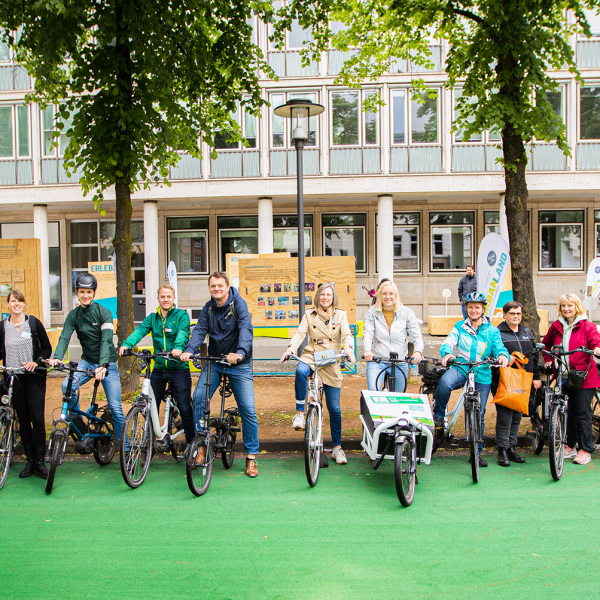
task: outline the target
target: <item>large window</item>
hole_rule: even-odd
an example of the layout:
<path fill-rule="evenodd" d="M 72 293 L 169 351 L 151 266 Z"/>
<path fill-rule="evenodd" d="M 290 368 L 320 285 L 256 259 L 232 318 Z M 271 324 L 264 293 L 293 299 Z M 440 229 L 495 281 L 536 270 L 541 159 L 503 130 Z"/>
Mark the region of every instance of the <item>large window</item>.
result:
<path fill-rule="evenodd" d="M 56 107 L 50 104 L 42 113 L 42 152 L 45 157 L 63 156 L 65 149 L 69 143 L 69 139 L 66 133 L 72 125 L 72 114 L 67 122 L 64 122 L 64 126 L 58 139 L 58 143 L 57 147 L 52 147 L 56 139 L 53 135 L 55 124 L 58 118 L 56 114 Z"/>
<path fill-rule="evenodd" d="M 333 146 L 365 146 L 378 144 L 378 114 L 373 112 L 363 112 L 362 107 L 363 101 L 370 97 L 378 95 L 378 90 L 365 90 L 361 92 L 355 90 L 349 91 L 331 92 L 331 109 L 332 113 L 331 120 L 331 138 Z"/>
<path fill-rule="evenodd" d="M 540 242 L 540 270 L 547 270 L 554 269 L 559 270 L 579 270 L 583 268 L 583 244 L 584 210 L 574 210 L 572 211 L 539 211 Z"/>
<path fill-rule="evenodd" d="M 600 211 L 594 211 L 595 225 L 595 237 L 596 243 L 595 252 L 597 257 L 600 257 Z"/>
<path fill-rule="evenodd" d="M 309 100 L 314 103 L 318 103 L 318 94 L 313 91 L 308 91 L 304 92 L 284 93 L 277 92 L 269 94 L 271 121 L 271 148 L 295 148 L 294 143 L 290 138 L 290 120 L 286 118 L 280 117 L 274 114 L 274 109 L 284 104 L 289 100 L 296 99 L 300 99 Z M 318 145 L 318 117 L 314 116 L 309 119 L 308 134 L 308 140 L 305 141 L 305 146 L 313 147 Z"/>
<path fill-rule="evenodd" d="M 19 105 L 2 105 L 0 108 L 0 159 L 5 158 L 10 158 L 14 159 L 30 156 L 29 120 L 29 110 L 27 106 Z"/>
<path fill-rule="evenodd" d="M 217 130 L 215 133 L 215 148 L 218 150 L 229 149 L 254 148 L 258 148 L 257 121 L 257 117 L 245 111 L 243 106 L 238 106 L 232 117 L 238 124 L 242 130 L 244 138 L 249 145 L 245 146 L 243 141 L 237 142 L 232 140 L 230 133 L 224 130 Z"/>
<path fill-rule="evenodd" d="M 208 217 L 179 217 L 181 218 L 167 218 L 168 250 L 168 260 L 173 261 L 179 274 L 208 274 L 209 257 L 208 250 L 208 235 L 209 221 Z"/>
<path fill-rule="evenodd" d="M 61 300 L 61 282 L 60 259 L 60 247 L 59 222 L 48 222 L 49 265 L 50 300 L 51 310 L 61 310 L 62 305 Z M 11 239 L 34 238 L 34 230 L 33 223 L 5 223 L 0 225 L 0 237 L 4 239 Z"/>
<path fill-rule="evenodd" d="M 411 110 L 410 114 L 411 122 L 410 126 L 411 136 L 411 143 L 416 144 L 426 143 L 439 144 L 439 91 L 435 90 L 435 94 L 425 92 L 421 93 L 413 92 L 411 96 Z"/>
<path fill-rule="evenodd" d="M 323 256 L 356 256 L 356 272 L 366 272 L 366 214 L 360 213 L 358 214 L 322 214 L 323 240 Z"/>
<path fill-rule="evenodd" d="M 580 111 L 579 136 L 581 140 L 600 140 L 600 87 L 583 87 L 580 91 Z"/>
<path fill-rule="evenodd" d="M 298 257 L 298 215 L 274 215 L 273 222 L 274 252 L 290 252 L 293 257 Z M 313 219 L 313 215 L 304 215 L 304 252 L 305 256 L 312 256 L 312 239 Z"/>
<path fill-rule="evenodd" d="M 429 213 L 431 247 L 430 254 L 432 271 L 457 269 L 464 270 L 467 264 L 473 263 L 473 247 L 474 243 L 473 232 L 474 216 L 472 212 L 451 212 L 447 213 Z"/>
<path fill-rule="evenodd" d="M 393 219 L 394 223 L 393 233 L 394 239 L 394 271 L 420 271 L 420 213 L 394 213 Z"/>
<path fill-rule="evenodd" d="M 258 254 L 258 216 L 219 216 L 217 220 L 219 247 L 219 269 L 225 271 L 227 266 L 226 257 L 227 253 L 241 253 Z"/>

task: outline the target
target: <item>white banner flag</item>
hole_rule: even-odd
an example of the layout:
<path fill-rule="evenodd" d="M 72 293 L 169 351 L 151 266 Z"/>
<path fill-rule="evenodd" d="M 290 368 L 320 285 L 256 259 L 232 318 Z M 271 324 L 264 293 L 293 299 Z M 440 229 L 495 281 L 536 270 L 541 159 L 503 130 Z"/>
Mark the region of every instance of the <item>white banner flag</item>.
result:
<path fill-rule="evenodd" d="M 590 295 L 593 297 L 598 297 L 600 294 L 600 257 L 599 257 L 592 260 L 588 268 L 587 274 L 586 287 L 592 287 Z"/>
<path fill-rule="evenodd" d="M 177 272 L 175 264 L 172 260 L 168 265 L 167 272 L 168 281 L 175 291 L 175 307 L 178 303 L 177 284 Z"/>
<path fill-rule="evenodd" d="M 494 313 L 495 308 L 507 274 L 510 269 L 510 257 L 508 245 L 504 239 L 497 233 L 490 233 L 484 237 L 480 245 L 477 260 L 477 286 L 478 292 L 486 296 L 487 300 L 487 304 L 485 314 L 491 318 Z"/>

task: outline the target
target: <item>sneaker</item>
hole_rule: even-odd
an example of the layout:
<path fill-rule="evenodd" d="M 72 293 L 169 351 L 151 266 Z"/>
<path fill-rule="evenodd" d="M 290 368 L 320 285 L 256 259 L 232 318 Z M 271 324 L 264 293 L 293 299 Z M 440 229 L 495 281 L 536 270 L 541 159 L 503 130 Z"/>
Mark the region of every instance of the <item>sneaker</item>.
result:
<path fill-rule="evenodd" d="M 568 446 L 565 443 L 564 448 L 564 458 L 566 459 L 575 458 L 577 455 L 577 450 Z"/>
<path fill-rule="evenodd" d="M 579 450 L 579 451 L 573 461 L 574 463 L 582 465 L 588 464 L 592 460 L 591 455 L 591 454 L 583 450 Z"/>
<path fill-rule="evenodd" d="M 295 430 L 304 430 L 305 428 L 305 418 L 303 413 L 296 413 L 292 421 L 292 425 Z"/>
<path fill-rule="evenodd" d="M 347 459 L 344 452 L 341 447 L 342 446 L 337 446 L 333 448 L 332 453 L 332 457 L 335 461 L 338 464 L 342 465 L 347 464 Z"/>
<path fill-rule="evenodd" d="M 246 473 L 250 478 L 254 478 L 258 476 L 257 464 L 255 459 L 253 458 L 246 458 Z"/>

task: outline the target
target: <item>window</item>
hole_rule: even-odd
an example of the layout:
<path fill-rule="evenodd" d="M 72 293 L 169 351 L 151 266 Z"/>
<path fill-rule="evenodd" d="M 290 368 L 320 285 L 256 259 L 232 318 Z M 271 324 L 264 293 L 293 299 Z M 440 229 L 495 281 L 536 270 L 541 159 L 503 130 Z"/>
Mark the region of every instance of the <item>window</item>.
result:
<path fill-rule="evenodd" d="M 464 270 L 467 264 L 473 263 L 473 232 L 474 214 L 470 212 L 452 212 L 448 213 L 429 213 L 431 244 L 431 271 L 458 269 Z"/>
<path fill-rule="evenodd" d="M 208 274 L 209 257 L 208 250 L 208 239 L 209 217 L 185 218 L 167 218 L 168 256 L 168 260 L 173 261 L 179 274 Z"/>
<path fill-rule="evenodd" d="M 392 135 L 391 140 L 392 144 L 403 144 L 407 143 L 406 128 L 406 99 L 407 91 L 404 89 L 395 89 L 391 91 L 392 119 Z"/>
<path fill-rule="evenodd" d="M 112 244 L 115 232 L 115 221 L 74 221 L 70 223 L 71 261 L 72 284 L 78 274 L 88 270 L 88 262 L 113 261 L 115 253 Z M 132 291 L 133 295 L 143 295 L 145 291 L 143 221 L 131 221 L 131 237 Z"/>
<path fill-rule="evenodd" d="M 571 211 L 539 211 L 540 240 L 540 270 L 556 269 L 561 270 L 579 270 L 583 268 L 582 255 L 583 242 L 584 210 L 575 210 Z"/>
<path fill-rule="evenodd" d="M 322 215 L 323 238 L 323 256 L 355 256 L 356 260 L 356 272 L 366 272 L 366 215 L 361 213 L 359 214 L 326 214 Z"/>
<path fill-rule="evenodd" d="M 564 100 L 565 98 L 565 85 L 560 85 L 556 91 L 547 92 L 547 96 L 550 103 L 552 107 L 558 118 L 558 123 L 562 124 L 566 123 L 566 119 L 565 104 Z M 554 141 L 557 137 L 553 137 L 550 141 Z"/>
<path fill-rule="evenodd" d="M 373 112 L 363 112 L 362 103 L 365 99 L 378 95 L 378 91 L 372 90 L 360 91 L 331 92 L 332 128 L 331 132 L 332 140 L 332 145 L 337 146 L 342 145 L 346 146 L 351 145 L 363 146 L 368 145 L 376 145 L 378 141 L 378 114 Z"/>
<path fill-rule="evenodd" d="M 579 136 L 581 140 L 600 140 L 600 87 L 583 87 L 580 91 L 580 113 Z"/>
<path fill-rule="evenodd" d="M 393 230 L 394 242 L 394 271 L 420 271 L 420 250 L 419 245 L 420 213 L 394 213 L 394 226 Z"/>
<path fill-rule="evenodd" d="M 439 93 L 435 91 L 436 95 L 432 98 L 427 92 L 419 93 L 413 92 L 411 96 L 411 141 L 414 144 L 429 143 L 439 144 L 439 119 L 438 115 L 439 109 L 439 105 L 438 101 Z"/>
<path fill-rule="evenodd" d="M 245 111 L 243 105 L 239 105 L 233 115 L 233 119 L 238 123 L 242 130 L 244 138 L 248 142 L 248 146 L 244 145 L 243 141 L 238 142 L 232 141 L 229 131 L 216 130 L 215 134 L 215 149 L 219 150 L 228 149 L 257 148 L 257 117 Z"/>
<path fill-rule="evenodd" d="M 595 10 L 585 9 L 583 9 L 591 30 L 592 38 L 600 37 L 600 14 Z M 586 40 L 588 39 L 582 31 L 579 35 L 580 39 Z"/>
<path fill-rule="evenodd" d="M 273 222 L 274 252 L 290 252 L 292 257 L 298 257 L 298 215 L 274 215 Z M 313 215 L 304 215 L 304 252 L 305 256 L 312 256 L 312 239 L 313 219 Z"/>
<path fill-rule="evenodd" d="M 60 246 L 59 223 L 54 221 L 48 223 L 49 265 L 50 301 L 51 310 L 61 310 L 62 305 L 61 300 L 61 282 L 60 259 Z M 33 223 L 25 223 L 5 223 L 0 226 L 0 237 L 4 239 L 34 238 L 34 232 Z"/>
<path fill-rule="evenodd" d="M 0 28 L 0 62 L 9 62 L 11 57 L 10 54 L 10 49 L 8 43 L 2 39 L 2 37 L 5 31 L 4 29 Z"/>
<path fill-rule="evenodd" d="M 226 258 L 226 254 L 231 253 L 241 253 L 258 254 L 258 216 L 219 216 L 217 220 L 219 247 L 219 269 L 225 271 L 227 266 Z"/>
<path fill-rule="evenodd" d="M 500 233 L 499 216 L 499 211 L 484 211 L 484 223 L 485 235 L 492 233 Z"/>
<path fill-rule="evenodd" d="M 311 30 L 303 30 L 295 18 L 291 23 L 291 27 L 286 34 L 285 41 L 285 49 L 301 49 L 306 44 L 314 41 Z M 275 0 L 272 2 L 273 10 L 275 13 L 281 8 L 283 4 L 281 0 Z M 274 48 L 274 44 L 271 42 L 271 48 Z"/>
<path fill-rule="evenodd" d="M 0 158 L 21 158 L 30 156 L 29 121 L 29 110 L 27 106 L 17 105 L 4 105 L 0 107 Z"/>
<path fill-rule="evenodd" d="M 464 131 L 463 129 L 457 129 L 454 133 L 454 142 L 467 142 L 469 143 L 480 142 L 483 140 L 483 136 L 481 132 L 472 134 L 469 138 L 465 138 Z M 458 100 L 462 95 L 462 88 L 458 88 L 454 90 L 454 120 L 456 120 L 459 115 L 458 106 Z M 467 100 L 467 104 L 474 104 L 478 101 L 474 98 Z M 467 120 L 471 123 L 472 121 L 472 117 Z"/>
<path fill-rule="evenodd" d="M 302 99 L 309 100 L 314 103 L 318 103 L 318 96 L 316 92 L 306 91 L 307 92 L 284 93 L 273 93 L 269 95 L 271 120 L 271 148 L 295 148 L 294 144 L 290 137 L 290 120 L 286 118 L 280 117 L 274 114 L 274 109 L 284 104 L 291 99 Z M 310 117 L 308 131 L 308 139 L 305 143 L 305 146 L 318 146 L 318 133 L 317 129 L 318 121 L 318 116 Z"/>
<path fill-rule="evenodd" d="M 600 211 L 594 211 L 595 225 L 595 235 L 596 245 L 595 252 L 597 257 L 600 257 Z"/>
<path fill-rule="evenodd" d="M 64 126 L 58 139 L 58 147 L 51 147 L 56 139 L 53 134 L 55 127 L 55 123 L 58 119 L 57 114 L 57 106 L 49 105 L 42 113 L 42 133 L 43 137 L 42 144 L 42 148 L 43 156 L 63 156 L 66 148 L 69 142 L 67 132 L 72 125 L 72 121 L 73 115 L 71 115 L 68 121 L 64 122 Z"/>

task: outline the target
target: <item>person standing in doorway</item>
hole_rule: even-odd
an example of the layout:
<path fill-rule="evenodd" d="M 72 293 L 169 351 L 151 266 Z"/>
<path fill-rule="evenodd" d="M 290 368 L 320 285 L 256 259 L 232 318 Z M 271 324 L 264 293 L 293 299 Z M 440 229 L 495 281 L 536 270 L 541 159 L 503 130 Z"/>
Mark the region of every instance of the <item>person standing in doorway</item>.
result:
<path fill-rule="evenodd" d="M 466 267 L 466 275 L 460 279 L 458 287 L 458 298 L 461 303 L 463 319 L 467 319 L 468 315 L 467 308 L 467 304 L 465 301 L 466 294 L 473 294 L 477 292 L 477 278 L 475 274 L 475 266 L 469 263 Z"/>

